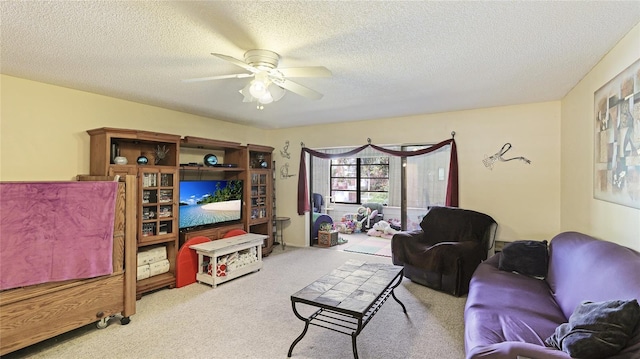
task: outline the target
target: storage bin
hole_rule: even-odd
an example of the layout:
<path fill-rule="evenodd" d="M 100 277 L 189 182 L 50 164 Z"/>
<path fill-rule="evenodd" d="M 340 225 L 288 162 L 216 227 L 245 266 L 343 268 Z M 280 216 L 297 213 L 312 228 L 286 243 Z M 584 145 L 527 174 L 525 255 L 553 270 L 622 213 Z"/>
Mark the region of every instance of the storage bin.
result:
<path fill-rule="evenodd" d="M 338 231 L 333 230 L 335 231 L 319 231 L 318 234 L 318 246 L 321 247 L 327 247 L 334 246 L 338 244 Z"/>

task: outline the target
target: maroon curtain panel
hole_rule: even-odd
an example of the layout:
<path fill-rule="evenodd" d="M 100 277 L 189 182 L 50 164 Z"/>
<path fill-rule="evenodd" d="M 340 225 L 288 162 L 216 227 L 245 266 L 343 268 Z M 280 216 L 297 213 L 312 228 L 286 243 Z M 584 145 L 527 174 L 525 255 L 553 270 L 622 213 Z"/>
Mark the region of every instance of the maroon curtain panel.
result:
<path fill-rule="evenodd" d="M 453 138 L 441 142 L 428 148 L 416 151 L 399 151 L 386 149 L 372 144 L 368 144 L 349 151 L 337 154 L 328 154 L 303 147 L 301 150 L 298 184 L 298 214 L 301 215 L 310 211 L 310 207 L 306 173 L 306 157 L 305 153 L 324 159 L 329 159 L 353 156 L 370 146 L 379 151 L 392 156 L 409 157 L 423 155 L 437 150 L 447 145 L 451 145 L 449 174 L 445 206 L 458 207 L 458 171 L 457 150 L 455 141 Z"/>
<path fill-rule="evenodd" d="M 305 213 L 310 211 L 310 205 L 308 195 L 308 189 L 306 177 L 306 161 L 305 148 L 303 147 L 301 151 L 300 158 L 299 174 L 298 187 L 298 214 L 303 215 Z"/>

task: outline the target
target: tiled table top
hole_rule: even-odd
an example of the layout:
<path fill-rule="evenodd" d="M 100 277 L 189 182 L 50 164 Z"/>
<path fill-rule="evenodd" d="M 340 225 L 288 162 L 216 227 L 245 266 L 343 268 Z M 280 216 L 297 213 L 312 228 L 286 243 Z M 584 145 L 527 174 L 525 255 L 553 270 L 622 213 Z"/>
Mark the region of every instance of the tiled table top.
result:
<path fill-rule="evenodd" d="M 349 261 L 297 292 L 291 296 L 292 301 L 343 311 L 358 316 L 363 316 L 384 291 L 389 287 L 402 271 L 402 267 L 389 264 L 375 263 L 368 263 L 364 261 L 349 260 Z"/>

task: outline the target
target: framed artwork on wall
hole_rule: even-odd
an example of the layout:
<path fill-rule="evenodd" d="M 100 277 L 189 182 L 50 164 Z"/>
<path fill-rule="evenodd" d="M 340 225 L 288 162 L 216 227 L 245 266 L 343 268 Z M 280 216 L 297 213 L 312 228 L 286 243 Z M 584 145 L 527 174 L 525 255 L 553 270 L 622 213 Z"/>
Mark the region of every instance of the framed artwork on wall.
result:
<path fill-rule="evenodd" d="M 594 125 L 595 131 L 594 142 L 594 198 L 640 209 L 640 58 L 594 93 Z"/>

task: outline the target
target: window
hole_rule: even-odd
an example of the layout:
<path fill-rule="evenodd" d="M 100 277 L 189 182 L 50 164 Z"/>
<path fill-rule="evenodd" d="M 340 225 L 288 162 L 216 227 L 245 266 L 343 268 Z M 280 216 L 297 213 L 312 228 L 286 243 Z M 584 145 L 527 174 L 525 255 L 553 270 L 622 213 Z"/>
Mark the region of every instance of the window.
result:
<path fill-rule="evenodd" d="M 448 172 L 450 159 L 450 147 L 448 146 L 428 154 L 412 157 L 407 157 L 404 165 L 406 182 L 405 186 L 407 207 L 424 209 L 434 205 L 444 205 L 446 197 Z M 413 151 L 430 147 L 430 145 L 416 145 L 412 146 L 403 146 L 402 151 Z"/>
<path fill-rule="evenodd" d="M 368 202 L 376 202 L 386 205 L 385 219 L 400 219 L 402 228 L 406 230 L 418 229 L 421 221 L 429 206 L 445 204 L 448 184 L 451 153 L 451 146 L 447 145 L 428 153 L 416 156 L 395 156 L 370 148 L 366 148 L 353 157 L 340 157 L 349 151 L 353 151 L 356 147 L 346 147 L 321 149 L 317 151 L 338 157 L 333 159 L 310 156 L 310 185 L 311 193 L 321 194 L 330 203 L 339 204 L 330 208 L 335 221 L 345 214 L 351 213 L 353 206 Z M 385 145 L 386 149 L 398 151 L 416 151 L 433 146 L 428 144 Z"/>
<path fill-rule="evenodd" d="M 364 158 L 340 158 L 331 160 L 330 171 L 330 189 L 334 202 L 341 203 L 359 204 L 369 202 L 374 202 L 387 204 L 389 200 L 389 157 L 366 157 Z"/>

